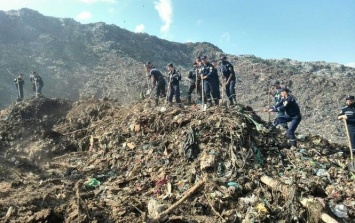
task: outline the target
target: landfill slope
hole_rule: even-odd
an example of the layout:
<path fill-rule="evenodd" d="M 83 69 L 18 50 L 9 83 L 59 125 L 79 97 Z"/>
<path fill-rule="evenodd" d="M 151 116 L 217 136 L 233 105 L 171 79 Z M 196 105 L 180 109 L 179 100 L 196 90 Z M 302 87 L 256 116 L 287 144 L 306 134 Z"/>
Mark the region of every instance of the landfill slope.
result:
<path fill-rule="evenodd" d="M 239 104 L 231 108 L 215 107 L 202 111 L 200 105 L 187 106 L 182 109 L 162 105 L 153 108 L 153 102 L 148 99 L 124 106 L 112 99 L 90 99 L 74 102 L 62 99 L 41 98 L 26 100 L 0 112 L 0 222 L 245 222 L 322 222 L 329 218 L 335 222 L 352 222 L 355 217 L 354 174 L 348 171 L 348 148 L 328 141 L 320 136 L 298 135 L 299 145 L 298 150 L 290 150 L 287 138 L 280 129 L 269 133 L 265 122 L 249 107 Z"/>

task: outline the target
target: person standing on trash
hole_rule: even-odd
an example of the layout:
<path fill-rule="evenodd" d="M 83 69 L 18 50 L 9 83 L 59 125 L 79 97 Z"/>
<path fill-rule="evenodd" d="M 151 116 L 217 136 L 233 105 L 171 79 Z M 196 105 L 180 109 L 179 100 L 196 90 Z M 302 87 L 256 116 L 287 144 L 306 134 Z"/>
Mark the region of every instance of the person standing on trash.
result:
<path fill-rule="evenodd" d="M 181 76 L 180 72 L 175 69 L 172 63 L 171 63 L 167 65 L 167 68 L 169 72 L 168 74 L 169 80 L 169 87 L 170 91 L 169 93 L 168 100 L 169 106 L 171 106 L 173 97 L 175 94 L 175 99 L 178 106 L 179 107 L 181 108 L 182 106 L 180 98 L 180 92 L 179 83 L 181 80 Z"/>
<path fill-rule="evenodd" d="M 274 81 L 273 81 L 272 85 L 274 92 L 270 92 L 270 94 L 272 94 L 274 98 L 274 104 L 277 104 L 281 99 L 281 90 L 282 88 L 280 84 L 280 81 L 276 80 Z M 280 108 L 277 112 L 277 117 L 284 116 L 285 114 L 285 110 L 282 108 Z M 280 123 L 281 126 L 287 131 L 288 128 L 287 123 Z"/>
<path fill-rule="evenodd" d="M 219 101 L 221 98 L 220 86 L 220 82 L 218 72 L 218 67 L 217 60 L 212 60 L 211 63 L 213 65 L 214 69 L 213 79 L 212 84 L 213 84 L 212 89 L 212 95 L 214 95 L 214 97 L 216 105 L 219 105 Z"/>
<path fill-rule="evenodd" d="M 214 106 L 213 105 L 211 95 L 213 92 L 214 83 L 215 79 L 214 75 L 216 75 L 217 70 L 215 69 L 211 63 L 209 63 L 206 56 L 203 56 L 202 58 L 201 75 L 201 79 L 203 80 L 204 94 L 208 103 L 208 107 Z M 213 98 L 217 101 L 216 103 L 218 104 L 218 100 L 216 97 L 215 93 L 214 92 Z"/>
<path fill-rule="evenodd" d="M 193 65 L 194 66 L 193 68 L 189 70 L 188 79 L 189 77 L 189 85 L 187 93 L 187 104 L 190 105 L 192 104 L 192 93 L 195 88 L 197 92 L 196 83 L 196 74 L 198 67 L 197 62 L 194 62 Z"/>
<path fill-rule="evenodd" d="M 159 70 L 155 69 L 152 63 L 150 62 L 148 62 L 145 66 L 147 74 L 147 76 L 150 80 L 151 82 L 152 92 L 155 88 L 154 100 L 155 98 L 155 106 L 158 106 L 159 104 L 159 96 L 162 95 L 165 97 L 165 90 L 166 82 L 163 75 Z"/>
<path fill-rule="evenodd" d="M 282 87 L 280 91 L 281 93 L 281 100 L 273 106 L 267 109 L 266 110 L 266 111 L 271 112 L 277 112 L 282 109 L 284 109 L 285 113 L 285 115 L 277 117 L 272 124 L 269 129 L 271 132 L 275 129 L 278 124 L 290 122 L 289 127 L 287 131 L 287 134 L 291 145 L 291 149 L 295 149 L 297 147 L 297 143 L 295 135 L 295 131 L 297 128 L 302 119 L 299 106 L 293 96 L 289 95 L 290 90 L 286 87 Z"/>
<path fill-rule="evenodd" d="M 30 81 L 32 82 L 32 86 L 34 93 L 35 91 L 35 96 L 38 97 L 42 95 L 42 92 L 41 92 L 44 85 L 42 78 L 35 72 L 34 71 L 32 75 L 30 75 Z"/>
<path fill-rule="evenodd" d="M 221 59 L 222 62 L 221 63 L 220 70 L 223 76 L 223 78 L 225 82 L 225 92 L 230 102 L 230 105 L 234 105 L 235 102 L 236 104 L 236 94 L 235 90 L 236 80 L 236 76 L 233 65 L 228 61 L 226 56 L 222 56 Z"/>
<path fill-rule="evenodd" d="M 197 96 L 198 94 L 197 104 L 201 104 L 202 102 L 202 84 L 201 77 L 202 69 L 202 65 L 201 56 L 200 58 L 199 56 L 195 58 L 196 66 L 196 85 L 195 85 Z"/>
<path fill-rule="evenodd" d="M 17 100 L 18 102 L 23 100 L 24 96 L 23 88 L 24 84 L 25 83 L 23 78 L 23 74 L 19 74 L 18 78 L 15 78 L 14 82 L 18 91 L 18 95 Z"/>
<path fill-rule="evenodd" d="M 338 120 L 342 120 L 345 119 L 347 124 L 349 136 L 350 136 L 350 140 L 353 151 L 355 152 L 355 97 L 353 96 L 347 96 L 346 99 L 346 106 L 342 108 L 340 113 L 338 115 Z"/>

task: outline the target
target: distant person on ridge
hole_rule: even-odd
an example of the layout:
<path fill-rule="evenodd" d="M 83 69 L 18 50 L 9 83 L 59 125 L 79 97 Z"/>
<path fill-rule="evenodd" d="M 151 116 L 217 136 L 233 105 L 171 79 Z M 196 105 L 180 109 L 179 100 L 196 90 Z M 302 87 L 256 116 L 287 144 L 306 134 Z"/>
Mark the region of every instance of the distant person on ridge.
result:
<path fill-rule="evenodd" d="M 41 92 L 44 85 L 42 78 L 35 72 L 34 71 L 32 75 L 30 75 L 30 80 L 32 83 L 32 87 L 36 97 L 40 97 L 42 94 L 42 92 Z"/>
<path fill-rule="evenodd" d="M 17 100 L 18 102 L 23 100 L 24 96 L 23 88 L 24 84 L 25 83 L 23 78 L 23 74 L 19 74 L 18 78 L 15 79 L 14 82 L 18 91 L 18 95 Z"/>
<path fill-rule="evenodd" d="M 155 106 L 158 106 L 159 104 L 159 96 L 161 95 L 165 96 L 165 90 L 166 82 L 163 75 L 159 70 L 155 69 L 152 63 L 150 62 L 148 62 L 145 66 L 147 74 L 147 77 L 150 79 L 152 88 L 151 90 L 154 90 L 155 87 L 155 92 L 154 96 L 155 100 Z"/>
<path fill-rule="evenodd" d="M 182 106 L 180 98 L 180 92 L 179 83 L 181 79 L 181 75 L 174 67 L 172 63 L 171 63 L 167 65 L 169 79 L 170 93 L 169 91 L 168 101 L 169 105 L 172 105 L 172 100 L 174 95 L 175 95 L 175 99 L 178 106 L 179 107 L 181 108 Z"/>
<path fill-rule="evenodd" d="M 280 89 L 281 95 L 281 100 L 276 104 L 268 109 L 266 109 L 266 111 L 271 112 L 277 112 L 282 109 L 286 110 L 285 111 L 285 115 L 277 117 L 272 124 L 269 129 L 271 132 L 275 129 L 278 124 L 290 122 L 289 127 L 287 131 L 287 134 L 291 145 L 291 149 L 296 149 L 297 145 L 295 134 L 295 131 L 297 128 L 302 119 L 299 106 L 296 101 L 295 98 L 290 95 L 289 94 L 289 90 L 286 86 Z"/>
<path fill-rule="evenodd" d="M 338 120 L 340 120 L 345 119 L 347 123 L 348 131 L 350 137 L 351 145 L 354 152 L 355 150 L 355 97 L 353 96 L 347 96 L 346 99 L 346 106 L 342 108 L 340 113 L 338 115 Z"/>
<path fill-rule="evenodd" d="M 225 81 L 225 91 L 228 98 L 230 102 L 230 105 L 234 105 L 232 104 L 236 103 L 236 94 L 235 90 L 236 80 L 236 76 L 233 65 L 228 61 L 226 56 L 222 56 L 221 59 L 221 61 L 220 70 L 223 76 L 223 78 Z"/>

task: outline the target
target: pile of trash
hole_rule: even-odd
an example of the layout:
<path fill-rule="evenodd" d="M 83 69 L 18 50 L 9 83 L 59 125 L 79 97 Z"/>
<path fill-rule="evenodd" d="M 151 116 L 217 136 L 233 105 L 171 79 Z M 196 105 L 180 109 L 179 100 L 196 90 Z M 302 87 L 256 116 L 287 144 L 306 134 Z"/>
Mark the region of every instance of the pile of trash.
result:
<path fill-rule="evenodd" d="M 181 108 L 161 106 L 154 108 L 148 99 L 124 107 L 111 99 L 90 99 L 73 102 L 61 99 L 42 98 L 24 101 L 0 112 L 0 219 L 4 222 L 244 222 L 351 222 L 355 217 L 355 174 L 348 170 L 348 148 L 328 141 L 320 136 L 298 135 L 299 143 L 297 150 L 290 150 L 287 138 L 278 128 L 275 132 L 269 132 L 266 124 L 250 107 L 239 104 L 233 107 L 212 107 L 203 112 L 199 104 Z"/>

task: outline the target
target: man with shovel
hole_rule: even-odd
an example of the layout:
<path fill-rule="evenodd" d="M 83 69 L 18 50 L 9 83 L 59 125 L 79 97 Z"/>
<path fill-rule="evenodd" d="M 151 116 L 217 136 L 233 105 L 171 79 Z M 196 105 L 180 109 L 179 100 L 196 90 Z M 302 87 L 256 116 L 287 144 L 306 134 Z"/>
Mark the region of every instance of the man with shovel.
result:
<path fill-rule="evenodd" d="M 230 106 L 234 105 L 234 104 L 236 101 L 236 95 L 235 88 L 236 80 L 236 76 L 233 65 L 228 61 L 226 56 L 222 56 L 221 59 L 222 62 L 221 63 L 220 70 L 223 76 L 223 78 L 225 82 L 225 92 L 230 102 Z"/>
<path fill-rule="evenodd" d="M 346 99 L 346 106 L 341 109 L 341 111 L 338 116 L 338 120 L 345 120 L 346 122 L 347 132 L 350 142 L 351 147 L 353 152 L 355 151 L 355 104 L 355 100 L 354 96 L 347 96 Z"/>
<path fill-rule="evenodd" d="M 41 96 L 42 94 L 42 92 L 41 91 L 44 85 L 42 78 L 35 72 L 34 71 L 32 75 L 30 75 L 30 81 L 32 82 L 34 93 L 35 91 L 35 97 L 37 98 Z"/>

